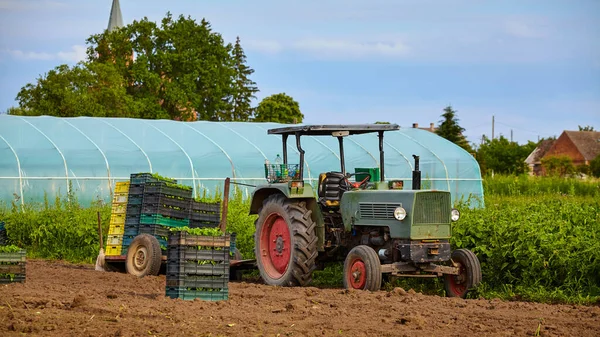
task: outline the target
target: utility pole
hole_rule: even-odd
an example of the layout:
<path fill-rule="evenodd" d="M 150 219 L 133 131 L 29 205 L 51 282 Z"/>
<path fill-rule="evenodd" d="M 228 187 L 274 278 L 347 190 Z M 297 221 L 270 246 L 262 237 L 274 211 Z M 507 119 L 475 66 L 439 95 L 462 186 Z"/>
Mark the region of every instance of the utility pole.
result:
<path fill-rule="evenodd" d="M 494 138 L 494 127 L 495 121 L 495 117 L 493 114 L 492 119 L 492 141 Z"/>
<path fill-rule="evenodd" d="M 513 129 L 511 129 L 511 144 L 513 141 Z"/>

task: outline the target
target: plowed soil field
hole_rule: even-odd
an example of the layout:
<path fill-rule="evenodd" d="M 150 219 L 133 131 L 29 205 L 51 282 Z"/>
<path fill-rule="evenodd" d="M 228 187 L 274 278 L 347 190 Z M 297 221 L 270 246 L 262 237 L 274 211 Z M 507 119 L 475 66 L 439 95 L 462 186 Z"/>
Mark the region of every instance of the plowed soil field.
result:
<path fill-rule="evenodd" d="M 0 336 L 42 335 L 47 336 L 481 336 L 565 336 L 598 336 L 600 332 L 600 306 L 551 305 L 493 300 L 465 300 L 428 296 L 402 290 L 373 292 L 347 291 L 343 289 L 293 288 L 281 288 L 243 282 L 230 283 L 230 299 L 226 302 L 186 301 L 164 297 L 165 276 L 139 278 L 126 274 L 95 271 L 93 265 L 77 265 L 61 262 L 28 260 L 27 279 L 25 284 L 0 285 Z"/>

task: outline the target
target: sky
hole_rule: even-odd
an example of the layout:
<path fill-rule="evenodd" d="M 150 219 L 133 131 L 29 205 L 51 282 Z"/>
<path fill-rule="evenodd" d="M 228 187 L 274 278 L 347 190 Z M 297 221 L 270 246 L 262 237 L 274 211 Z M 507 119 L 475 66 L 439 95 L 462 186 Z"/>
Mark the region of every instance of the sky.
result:
<path fill-rule="evenodd" d="M 394 122 L 407 129 L 417 122 L 422 127 L 439 123 L 444 108 L 449 105 L 453 107 L 469 141 L 479 143 L 483 134 L 491 139 L 493 118 L 495 136 L 503 135 L 521 144 L 543 137 L 559 136 L 563 130 L 578 130 L 578 126 L 590 125 L 600 131 L 600 1 L 596 0 L 359 0 L 306 0 L 300 1 L 236 0 L 205 1 L 189 0 L 120 0 L 124 24 L 146 17 L 159 22 L 169 11 L 175 16 L 182 14 L 200 21 L 204 17 L 229 43 L 239 36 L 246 53 L 248 65 L 255 70 L 252 78 L 260 89 L 257 100 L 283 91 L 299 102 L 307 124 Z M 60 64 L 72 65 L 85 58 L 86 40 L 90 35 L 102 32 L 107 27 L 112 0 L 0 0 L 0 112 L 18 104 L 15 99 L 20 89 Z"/>

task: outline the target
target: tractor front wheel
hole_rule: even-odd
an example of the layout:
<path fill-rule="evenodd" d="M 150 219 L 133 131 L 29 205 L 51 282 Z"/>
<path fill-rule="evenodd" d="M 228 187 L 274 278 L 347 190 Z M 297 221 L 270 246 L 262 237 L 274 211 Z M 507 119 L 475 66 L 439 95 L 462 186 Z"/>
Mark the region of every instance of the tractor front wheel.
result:
<path fill-rule="evenodd" d="M 343 284 L 346 289 L 354 289 L 374 291 L 380 290 L 382 281 L 381 264 L 378 255 L 371 247 L 364 245 L 360 245 L 353 248 L 348 254 L 344 263 L 344 271 Z"/>
<path fill-rule="evenodd" d="M 451 259 L 459 268 L 459 275 L 444 275 L 444 283 L 447 297 L 455 297 L 466 298 L 468 291 L 479 284 L 482 280 L 482 276 L 480 263 L 476 255 L 468 249 L 459 249 L 452 252 Z"/>
<path fill-rule="evenodd" d="M 162 254 L 159 241 L 154 236 L 147 234 L 140 234 L 134 238 L 128 250 L 126 257 L 126 267 L 127 273 L 140 277 L 150 275 L 154 276 L 159 274 L 162 261 Z"/>
<path fill-rule="evenodd" d="M 312 280 L 312 274 L 315 269 L 315 260 L 317 256 L 317 238 L 315 229 L 316 223 L 311 219 L 312 211 L 307 209 L 305 201 L 289 199 L 282 195 L 275 194 L 266 198 L 259 213 L 259 217 L 256 221 L 255 246 L 255 253 L 260 274 L 266 284 L 281 286 L 305 286 Z"/>

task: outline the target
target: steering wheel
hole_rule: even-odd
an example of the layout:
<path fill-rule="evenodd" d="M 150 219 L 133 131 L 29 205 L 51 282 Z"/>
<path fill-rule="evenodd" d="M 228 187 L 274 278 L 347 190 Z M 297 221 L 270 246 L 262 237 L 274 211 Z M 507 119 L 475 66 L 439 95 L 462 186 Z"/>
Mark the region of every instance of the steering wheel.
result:
<path fill-rule="evenodd" d="M 360 188 L 364 189 L 367 185 L 371 178 L 370 174 L 366 172 L 362 172 L 358 173 L 347 173 L 345 177 L 345 180 L 347 184 L 353 188 Z M 366 174 L 366 176 L 362 181 L 358 182 L 350 182 L 348 179 L 358 174 Z"/>

